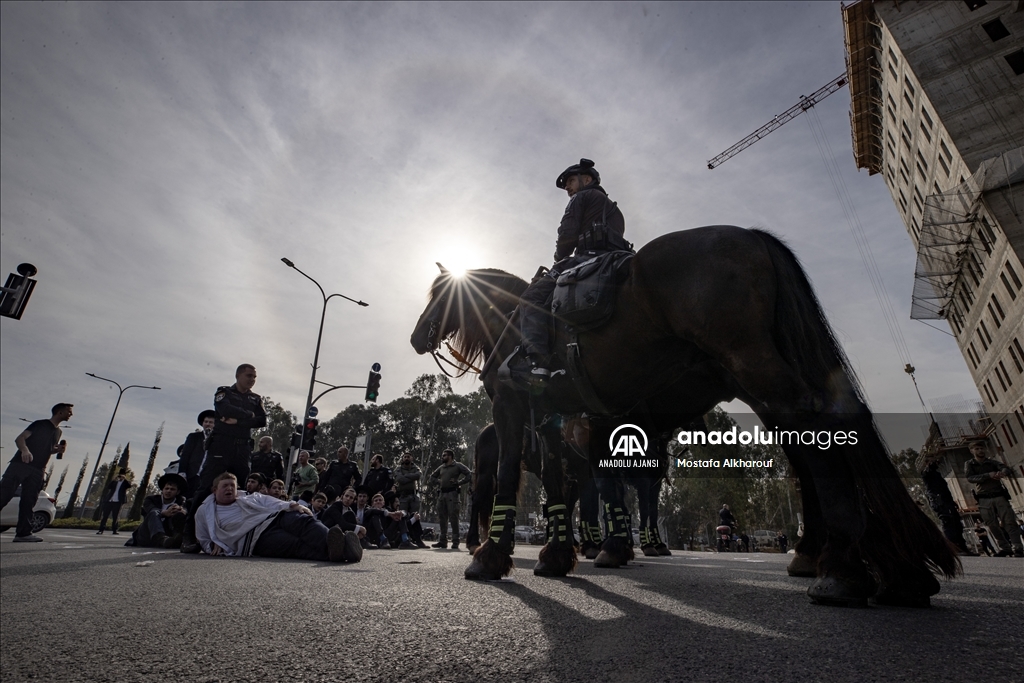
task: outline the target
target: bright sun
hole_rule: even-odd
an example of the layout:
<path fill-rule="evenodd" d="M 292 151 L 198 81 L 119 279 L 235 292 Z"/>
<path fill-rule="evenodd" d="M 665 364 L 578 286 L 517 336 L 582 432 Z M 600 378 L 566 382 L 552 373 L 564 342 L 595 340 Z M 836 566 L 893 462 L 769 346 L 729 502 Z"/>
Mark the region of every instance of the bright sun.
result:
<path fill-rule="evenodd" d="M 482 267 L 480 261 L 479 254 L 473 247 L 459 244 L 446 247 L 436 260 L 450 272 L 455 277 L 460 277 L 464 275 L 468 269 Z"/>

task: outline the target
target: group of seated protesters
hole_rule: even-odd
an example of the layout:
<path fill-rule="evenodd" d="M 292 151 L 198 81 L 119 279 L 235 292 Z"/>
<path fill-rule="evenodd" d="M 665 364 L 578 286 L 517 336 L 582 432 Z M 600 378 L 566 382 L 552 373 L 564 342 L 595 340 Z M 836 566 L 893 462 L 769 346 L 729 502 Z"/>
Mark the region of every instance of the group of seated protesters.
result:
<path fill-rule="evenodd" d="M 226 472 L 214 480 L 211 494 L 196 512 L 196 534 L 202 550 L 210 555 L 275 557 L 341 562 L 359 562 L 364 549 L 425 548 L 419 514 L 399 511 L 397 492 L 373 493 L 366 487 L 348 488 L 339 496 L 331 485 L 316 494 L 309 493 L 294 501 L 286 497 L 284 481 L 276 480 L 267 483 L 261 473 L 250 473 L 242 492 L 234 475 Z M 188 488 L 185 479 L 177 474 L 164 474 L 158 481 L 159 494 L 148 496 L 143 503 L 143 520 L 126 546 L 176 548 L 181 546 L 187 508 L 183 492 Z"/>

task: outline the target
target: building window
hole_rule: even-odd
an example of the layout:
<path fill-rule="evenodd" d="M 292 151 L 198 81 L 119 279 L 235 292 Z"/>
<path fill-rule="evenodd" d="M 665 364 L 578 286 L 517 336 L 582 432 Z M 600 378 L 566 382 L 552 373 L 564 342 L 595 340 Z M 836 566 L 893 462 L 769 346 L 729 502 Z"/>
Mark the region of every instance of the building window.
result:
<path fill-rule="evenodd" d="M 993 310 L 991 303 L 987 303 L 987 308 L 990 314 L 997 329 L 1001 327 L 1000 319 L 998 318 Z"/>
<path fill-rule="evenodd" d="M 898 82 L 899 78 L 898 74 L 896 70 L 891 63 L 889 63 L 888 68 L 891 75 L 894 80 L 894 81 Z"/>
<path fill-rule="evenodd" d="M 910 174 L 909 168 L 906 163 L 904 159 L 900 156 L 899 162 L 900 168 L 903 175 L 907 180 Z M 909 179 L 908 183 L 909 185 Z"/>
<path fill-rule="evenodd" d="M 908 148 L 911 146 L 912 133 L 910 129 L 905 121 L 901 121 L 902 137 Z"/>
<path fill-rule="evenodd" d="M 914 106 L 912 98 L 910 94 L 905 90 L 903 93 L 903 98 L 906 101 L 912 113 L 914 109 Z"/>
<path fill-rule="evenodd" d="M 1024 418 L 1021 413 L 1021 412 L 1015 409 L 1014 414 L 1022 430 L 1024 430 Z M 1024 473 L 1024 467 L 1022 467 L 1022 473 Z"/>
<path fill-rule="evenodd" d="M 984 215 L 983 217 L 982 215 L 981 220 L 983 228 L 991 240 L 992 244 L 996 244 L 998 240 L 996 235 L 992 228 L 992 226 Z"/>
<path fill-rule="evenodd" d="M 1007 421 L 1002 424 L 1001 426 L 1009 444 L 1011 447 L 1015 445 L 1017 441 L 1012 431 L 1012 428 L 1008 428 L 1010 423 Z"/>
<path fill-rule="evenodd" d="M 969 11 L 973 11 L 987 4 L 987 0 L 964 0 L 966 6 L 968 7 Z"/>
<path fill-rule="evenodd" d="M 907 92 L 908 90 L 911 97 L 916 96 L 916 90 L 909 78 L 909 76 L 904 76 L 904 82 Z"/>
<path fill-rule="evenodd" d="M 933 127 L 933 121 L 927 111 L 923 106 L 921 112 L 923 118 L 925 123 L 926 123 L 929 130 Z"/>
<path fill-rule="evenodd" d="M 1019 374 L 1024 374 L 1024 364 L 1021 363 L 1023 359 L 1018 356 L 1012 344 L 1007 347 L 1010 356 Z"/>
<path fill-rule="evenodd" d="M 931 135 L 928 130 L 924 125 L 922 121 L 922 123 L 920 127 L 922 132 L 926 139 L 929 144 L 931 141 Z"/>
<path fill-rule="evenodd" d="M 1013 383 L 1004 365 L 1002 360 L 999 360 L 999 365 L 1002 370 L 1004 376 L 1008 385 L 1013 387 Z"/>
<path fill-rule="evenodd" d="M 920 234 L 920 228 L 917 220 L 915 217 L 911 217 L 911 223 L 912 233 L 915 239 L 915 240 L 919 240 Z"/>
<path fill-rule="evenodd" d="M 899 196 L 900 206 L 904 214 L 907 210 L 907 201 L 901 189 L 897 189 Z M 902 170 L 901 173 L 902 175 Z M 905 175 L 904 178 L 905 180 Z"/>
<path fill-rule="evenodd" d="M 1017 76 L 1024 74 L 1024 49 L 1019 49 L 1003 57 Z"/>
<path fill-rule="evenodd" d="M 1007 278 L 1005 273 L 1000 273 L 1001 280 L 1011 299 L 1011 300 L 1015 300 L 1017 295 L 1011 286 L 1009 281 Z"/>
<path fill-rule="evenodd" d="M 928 167 L 928 164 L 920 150 L 918 150 L 916 155 L 919 164 L 927 171 Z"/>
<path fill-rule="evenodd" d="M 977 232 L 980 240 L 982 244 L 984 250 L 988 255 L 992 255 L 992 247 L 990 242 L 985 234 L 984 230 L 978 230 Z"/>
<path fill-rule="evenodd" d="M 995 42 L 1009 36 L 1011 34 L 999 18 L 993 20 L 982 24 L 982 27 L 993 42 Z"/>
<path fill-rule="evenodd" d="M 952 155 L 948 148 L 944 142 L 944 141 L 940 140 L 940 146 L 941 150 L 946 158 L 948 162 L 952 163 Z"/>
<path fill-rule="evenodd" d="M 939 156 L 938 159 L 940 165 L 943 170 L 946 177 L 948 177 L 950 173 L 950 169 L 945 160 L 942 156 Z"/>
<path fill-rule="evenodd" d="M 976 370 L 980 362 L 980 357 L 977 352 L 972 342 L 971 341 L 968 348 L 971 353 L 971 359 L 974 365 L 974 367 Z"/>
<path fill-rule="evenodd" d="M 1018 354 L 1024 363 L 1024 348 L 1022 348 L 1021 344 L 1016 337 L 1013 340 L 1013 344 Z"/>
<path fill-rule="evenodd" d="M 994 387 L 991 383 L 990 379 L 986 380 L 986 384 L 993 398 L 992 402 L 993 406 L 998 400 L 998 395 L 995 391 Z"/>
<path fill-rule="evenodd" d="M 986 386 L 986 384 L 982 384 L 982 387 L 985 392 L 990 405 L 994 406 L 996 401 L 994 399 L 992 393 L 990 393 L 989 386 Z"/>
<path fill-rule="evenodd" d="M 999 315 L 1000 320 L 1005 320 L 1005 314 L 995 293 L 993 292 L 991 295 L 991 300 L 995 307 L 995 308 Z"/>
<path fill-rule="evenodd" d="M 975 269 L 970 259 L 965 262 L 966 269 L 969 275 L 970 275 L 976 286 L 980 287 L 979 270 Z"/>
<path fill-rule="evenodd" d="M 979 320 L 979 326 L 981 330 L 984 334 L 986 339 L 987 339 L 988 343 L 992 343 L 992 338 L 987 328 L 984 324 L 983 320 Z M 987 351 L 988 346 L 984 345 Z"/>
<path fill-rule="evenodd" d="M 888 49 L 888 54 L 889 58 L 895 66 L 899 67 L 899 60 L 894 52 L 890 46 Z"/>
<path fill-rule="evenodd" d="M 1014 270 L 1008 260 L 1005 264 L 1005 269 L 1010 276 L 1018 291 L 1022 290 L 1022 283 Z"/>

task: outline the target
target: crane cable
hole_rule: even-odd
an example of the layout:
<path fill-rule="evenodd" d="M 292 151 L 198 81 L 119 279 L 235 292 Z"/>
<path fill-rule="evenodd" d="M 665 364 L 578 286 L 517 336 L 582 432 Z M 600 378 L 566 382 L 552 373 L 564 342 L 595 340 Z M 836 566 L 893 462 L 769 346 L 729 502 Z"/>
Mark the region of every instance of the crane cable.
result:
<path fill-rule="evenodd" d="M 882 276 L 872 252 L 865 232 L 857 214 L 847 186 L 829 148 L 824 129 L 815 109 L 809 107 L 806 119 L 840 204 L 844 217 L 856 244 L 873 290 L 882 312 L 885 323 L 898 355 L 903 363 L 905 372 L 910 375 L 923 409 L 928 412 L 916 382 L 910 349 L 902 332 L 899 320 L 886 290 Z"/>

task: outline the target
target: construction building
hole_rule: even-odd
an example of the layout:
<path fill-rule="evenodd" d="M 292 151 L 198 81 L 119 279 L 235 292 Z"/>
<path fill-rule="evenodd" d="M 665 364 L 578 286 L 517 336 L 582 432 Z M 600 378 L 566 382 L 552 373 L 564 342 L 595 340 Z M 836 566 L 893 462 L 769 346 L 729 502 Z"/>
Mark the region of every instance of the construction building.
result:
<path fill-rule="evenodd" d="M 854 153 L 858 167 L 882 176 L 917 251 L 912 319 L 946 319 L 982 397 L 985 417 L 973 419 L 999 458 L 1010 465 L 1017 477 L 1005 481 L 1015 510 L 1024 514 L 1024 257 L 1024 0 L 922 2 L 860 0 L 843 7 Z M 947 463 L 947 479 L 968 511 L 976 508 L 962 475 L 962 453 Z M 947 435 L 962 439 L 969 434 Z"/>

